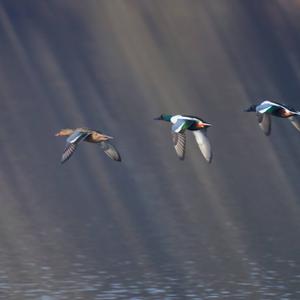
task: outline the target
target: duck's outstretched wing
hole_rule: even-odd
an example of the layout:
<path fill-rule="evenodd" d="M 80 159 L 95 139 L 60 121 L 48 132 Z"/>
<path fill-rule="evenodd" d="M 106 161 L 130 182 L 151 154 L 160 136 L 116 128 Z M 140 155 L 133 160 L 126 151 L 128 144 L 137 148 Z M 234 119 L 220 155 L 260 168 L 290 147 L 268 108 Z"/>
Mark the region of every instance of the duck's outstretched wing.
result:
<path fill-rule="evenodd" d="M 119 153 L 115 147 L 111 144 L 106 141 L 102 141 L 101 143 L 100 141 L 100 145 L 103 150 L 106 154 L 107 156 L 113 160 L 117 161 L 121 161 L 121 157 Z"/>
<path fill-rule="evenodd" d="M 295 128 L 299 131 L 300 131 L 300 116 L 298 115 L 294 115 L 296 116 L 292 116 L 288 118 Z"/>
<path fill-rule="evenodd" d="M 179 133 L 173 132 L 172 133 L 173 142 L 176 153 L 180 160 L 184 160 L 185 154 L 186 136 L 184 132 L 183 133 Z"/>
<path fill-rule="evenodd" d="M 264 113 L 257 113 L 257 117 L 259 125 L 262 130 L 266 136 L 269 136 L 271 133 L 271 115 Z"/>
<path fill-rule="evenodd" d="M 89 132 L 85 132 L 77 130 L 76 130 L 67 138 L 67 142 L 62 156 L 61 161 L 62 164 L 68 160 L 72 155 L 75 151 L 77 147 L 80 142 L 87 138 L 90 134 Z"/>
<path fill-rule="evenodd" d="M 201 130 L 193 131 L 194 136 L 201 152 L 208 163 L 210 163 L 212 160 L 212 152 L 211 145 L 207 137 L 205 128 Z"/>
<path fill-rule="evenodd" d="M 77 144 L 71 143 L 67 143 L 62 156 L 61 161 L 62 164 L 66 162 L 72 155 L 75 151 L 77 146 Z"/>

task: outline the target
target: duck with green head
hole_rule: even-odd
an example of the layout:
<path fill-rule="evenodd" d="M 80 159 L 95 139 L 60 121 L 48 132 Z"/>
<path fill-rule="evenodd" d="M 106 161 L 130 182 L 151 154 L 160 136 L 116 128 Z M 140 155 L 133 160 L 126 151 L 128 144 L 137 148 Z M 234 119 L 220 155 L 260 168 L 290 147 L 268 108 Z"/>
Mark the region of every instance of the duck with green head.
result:
<path fill-rule="evenodd" d="M 289 106 L 272 101 L 263 101 L 262 103 L 256 104 L 251 105 L 248 109 L 244 110 L 247 112 L 256 112 L 257 117 L 258 121 L 260 127 L 266 135 L 271 135 L 271 116 L 274 116 L 282 118 L 287 118 L 299 132 L 300 130 L 300 111 L 297 111 Z"/>
<path fill-rule="evenodd" d="M 186 139 L 185 130 L 191 130 L 193 133 L 200 150 L 206 160 L 210 163 L 212 159 L 212 152 L 210 143 L 207 137 L 207 128 L 211 126 L 211 125 L 200 118 L 195 116 L 187 115 L 178 115 L 162 114 L 154 120 L 160 120 L 169 122 L 173 124 L 171 128 L 174 146 L 176 152 L 179 159 L 183 160 L 185 155 Z"/>
<path fill-rule="evenodd" d="M 67 137 L 67 142 L 61 159 L 61 163 L 66 162 L 72 155 L 75 151 L 79 143 L 83 141 L 92 143 L 99 144 L 106 155 L 110 158 L 115 161 L 121 161 L 121 156 L 117 150 L 112 144 L 107 141 L 114 138 L 104 134 L 99 131 L 86 128 L 77 128 L 75 129 L 62 129 L 54 135 L 59 136 Z"/>

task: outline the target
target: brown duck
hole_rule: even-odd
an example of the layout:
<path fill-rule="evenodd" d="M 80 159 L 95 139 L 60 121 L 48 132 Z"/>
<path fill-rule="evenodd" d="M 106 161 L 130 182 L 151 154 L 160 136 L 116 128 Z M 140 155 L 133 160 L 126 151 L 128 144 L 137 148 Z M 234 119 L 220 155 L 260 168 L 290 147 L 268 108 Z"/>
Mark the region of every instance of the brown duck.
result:
<path fill-rule="evenodd" d="M 121 161 L 121 157 L 116 148 L 111 144 L 107 141 L 113 138 L 98 131 L 86 128 L 77 128 L 75 129 L 62 129 L 54 136 L 61 136 L 68 137 L 66 141 L 67 141 L 66 146 L 61 159 L 61 163 L 66 162 L 72 155 L 75 151 L 79 143 L 82 141 L 99 144 L 105 153 L 113 160 L 117 161 Z"/>

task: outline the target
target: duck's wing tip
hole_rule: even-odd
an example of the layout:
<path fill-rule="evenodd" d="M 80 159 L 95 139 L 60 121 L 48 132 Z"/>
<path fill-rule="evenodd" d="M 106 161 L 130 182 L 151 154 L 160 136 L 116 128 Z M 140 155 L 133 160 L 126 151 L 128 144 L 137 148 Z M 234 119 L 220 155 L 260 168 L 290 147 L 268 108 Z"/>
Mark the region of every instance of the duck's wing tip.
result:
<path fill-rule="evenodd" d="M 213 159 L 213 154 L 211 150 L 210 155 L 208 158 L 205 158 L 208 163 L 211 164 Z"/>
<path fill-rule="evenodd" d="M 115 161 L 121 162 L 122 160 L 121 156 L 117 149 L 110 143 L 106 141 L 104 141 L 100 143 L 100 145 L 103 150 L 107 156 L 111 159 Z"/>

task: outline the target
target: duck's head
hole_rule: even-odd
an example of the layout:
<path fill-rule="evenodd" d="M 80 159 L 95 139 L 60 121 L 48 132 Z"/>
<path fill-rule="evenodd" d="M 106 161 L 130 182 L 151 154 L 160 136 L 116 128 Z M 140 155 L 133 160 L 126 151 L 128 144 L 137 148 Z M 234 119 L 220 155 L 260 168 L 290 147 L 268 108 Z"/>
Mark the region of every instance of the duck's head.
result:
<path fill-rule="evenodd" d="M 56 133 L 55 136 L 67 136 L 71 135 L 74 131 L 73 129 L 62 129 Z"/>
<path fill-rule="evenodd" d="M 256 110 L 257 105 L 254 104 L 252 105 L 248 108 L 243 111 L 245 112 L 255 112 Z"/>
<path fill-rule="evenodd" d="M 154 118 L 154 120 L 161 120 L 170 122 L 170 121 L 172 117 L 172 115 L 164 114 L 162 114 L 158 117 Z"/>

